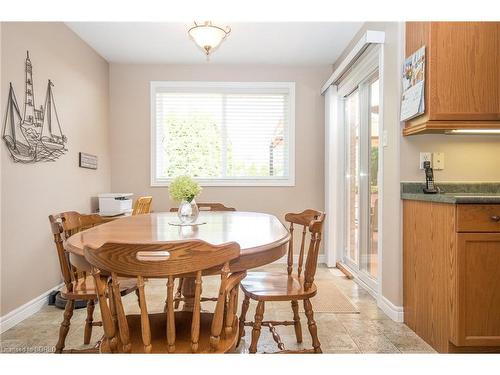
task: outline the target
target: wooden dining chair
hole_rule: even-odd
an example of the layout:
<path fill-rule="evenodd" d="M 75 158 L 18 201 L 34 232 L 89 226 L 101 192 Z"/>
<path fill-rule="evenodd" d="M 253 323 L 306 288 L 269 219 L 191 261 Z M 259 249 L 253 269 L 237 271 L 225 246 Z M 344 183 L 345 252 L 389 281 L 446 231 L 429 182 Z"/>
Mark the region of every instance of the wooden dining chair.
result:
<path fill-rule="evenodd" d="M 236 209 L 231 207 L 226 207 L 224 204 L 220 203 L 197 203 L 197 205 L 200 211 L 236 211 Z M 170 209 L 170 212 L 178 212 L 178 207 L 174 207 Z"/>
<path fill-rule="evenodd" d="M 143 196 L 145 197 L 140 197 L 135 201 L 132 214 L 133 215 L 145 214 L 150 213 L 152 201 L 152 196 Z"/>
<path fill-rule="evenodd" d="M 89 215 L 83 215 L 75 211 L 71 211 L 48 216 L 55 244 L 64 285 L 60 292 L 62 298 L 67 300 L 59 333 L 59 337 L 55 352 L 62 353 L 64 349 L 66 337 L 69 331 L 71 320 L 75 306 L 75 301 L 80 300 L 87 301 L 87 316 L 84 331 L 84 344 L 89 344 L 91 338 L 93 326 L 101 326 L 102 322 L 93 322 L 93 314 L 97 297 L 92 275 L 87 275 L 86 271 L 80 271 L 70 263 L 69 257 L 63 246 L 63 242 L 73 234 L 100 224 L 104 222 L 100 216 L 95 214 Z M 128 280 L 122 284 L 120 293 L 127 294 L 136 290 L 135 280 Z M 78 352 L 81 350 L 67 350 L 64 352 Z"/>
<path fill-rule="evenodd" d="M 236 211 L 236 209 L 232 207 L 227 207 L 221 203 L 196 203 L 200 211 Z M 182 290 L 184 282 L 184 278 L 179 278 L 178 283 L 177 292 L 176 290 L 175 300 L 174 304 L 176 309 L 179 308 L 180 302 L 182 299 Z M 178 208 L 174 207 L 170 209 L 170 212 L 177 212 Z"/>
<path fill-rule="evenodd" d="M 308 326 L 312 339 L 313 349 L 305 350 L 296 352 L 308 352 L 321 353 L 321 349 L 312 306 L 310 299 L 316 295 L 317 289 L 314 280 L 317 264 L 319 248 L 325 215 L 325 213 L 309 209 L 297 214 L 291 213 L 285 214 L 285 220 L 290 223 L 289 229 L 291 236 L 289 244 L 287 263 L 287 273 L 263 272 L 249 272 L 246 278 L 241 283 L 241 288 L 245 296 L 241 311 L 238 344 L 244 335 L 244 326 L 253 326 L 249 353 L 255 353 L 262 326 L 268 327 L 281 352 L 292 352 L 286 350 L 275 328 L 276 325 L 294 326 L 297 343 L 302 343 L 302 332 L 298 310 L 298 301 L 303 300 L 305 313 L 308 321 Z M 290 301 L 293 313 L 293 321 L 263 321 L 265 305 L 266 301 Z M 294 224 L 303 226 L 296 276 L 293 274 L 294 258 L 293 242 Z M 246 316 L 251 299 L 257 301 L 257 305 L 254 322 L 245 322 Z M 309 245 L 304 269 L 304 261 L 307 231 L 310 236 Z"/>
<path fill-rule="evenodd" d="M 238 336 L 238 320 L 236 314 L 239 283 L 245 276 L 246 272 L 230 273 L 229 262 L 240 256 L 240 246 L 233 242 L 217 246 L 212 245 L 200 240 L 192 241 L 148 245 L 108 243 L 97 249 L 84 248 L 84 254 L 88 262 L 93 265 L 93 273 L 96 283 L 105 336 L 101 346 L 101 352 L 120 353 L 222 353 L 234 350 Z M 195 278 L 195 293 L 192 311 L 174 311 L 174 278 L 180 274 L 192 274 Z M 144 278 L 167 278 L 167 311 L 160 313 L 149 313 L 146 298 Z M 214 312 L 201 312 L 202 273 L 208 269 L 221 271 L 221 279 L 217 301 Z M 120 287 L 119 276 L 136 277 L 138 286 L 140 306 L 140 314 L 126 314 L 119 291 Z M 107 288 L 115 307 L 109 304 L 105 297 Z M 104 273 L 110 274 L 110 284 Z"/>

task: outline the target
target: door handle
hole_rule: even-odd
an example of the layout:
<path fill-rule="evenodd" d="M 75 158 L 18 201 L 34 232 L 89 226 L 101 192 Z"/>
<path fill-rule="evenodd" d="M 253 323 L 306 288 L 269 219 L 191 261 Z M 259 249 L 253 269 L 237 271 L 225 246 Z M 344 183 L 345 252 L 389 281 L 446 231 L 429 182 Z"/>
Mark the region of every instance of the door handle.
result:
<path fill-rule="evenodd" d="M 495 222 L 499 222 L 500 220 L 500 216 L 498 215 L 493 215 L 492 217 L 491 215 L 491 220 Z"/>

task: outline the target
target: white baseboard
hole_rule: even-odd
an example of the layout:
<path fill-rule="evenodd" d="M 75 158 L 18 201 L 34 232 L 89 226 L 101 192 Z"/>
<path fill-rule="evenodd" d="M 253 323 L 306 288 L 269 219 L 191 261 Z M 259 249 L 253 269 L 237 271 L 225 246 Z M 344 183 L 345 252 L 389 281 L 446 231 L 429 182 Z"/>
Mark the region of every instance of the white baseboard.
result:
<path fill-rule="evenodd" d="M 394 305 L 393 303 L 386 298 L 384 296 L 380 295 L 377 301 L 377 304 L 380 309 L 394 321 L 397 322 L 404 322 L 404 314 L 403 307 Z"/>
<path fill-rule="evenodd" d="M 372 288 L 357 276 L 354 272 L 350 271 L 348 266 L 344 265 L 353 275 L 353 280 L 357 283 L 371 295 L 377 302 L 377 306 L 392 320 L 396 322 L 404 322 L 404 316 L 403 307 L 395 305 L 382 295 Z"/>
<path fill-rule="evenodd" d="M 324 254 L 320 254 L 318 257 L 318 264 L 326 264 L 326 258 Z M 274 263 L 282 264 L 286 264 L 287 262 L 287 257 L 286 255 L 276 261 Z M 294 255 L 294 264 L 298 264 L 299 255 Z M 305 268 L 306 255 L 304 255 L 304 266 Z"/>
<path fill-rule="evenodd" d="M 30 301 L 10 312 L 0 318 L 0 333 L 2 333 L 13 327 L 32 315 L 39 311 L 43 306 L 48 304 L 48 295 L 54 290 L 58 290 L 65 284 L 61 283 L 38 296 Z"/>

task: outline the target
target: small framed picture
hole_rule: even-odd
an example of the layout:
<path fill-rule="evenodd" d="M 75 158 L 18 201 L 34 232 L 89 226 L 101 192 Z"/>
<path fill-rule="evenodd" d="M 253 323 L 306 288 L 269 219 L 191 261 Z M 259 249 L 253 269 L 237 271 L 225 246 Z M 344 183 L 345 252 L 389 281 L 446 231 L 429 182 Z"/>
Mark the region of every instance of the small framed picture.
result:
<path fill-rule="evenodd" d="M 90 154 L 81 152 L 79 154 L 79 167 L 83 168 L 92 169 L 96 170 L 97 168 L 97 157 L 98 156 Z"/>

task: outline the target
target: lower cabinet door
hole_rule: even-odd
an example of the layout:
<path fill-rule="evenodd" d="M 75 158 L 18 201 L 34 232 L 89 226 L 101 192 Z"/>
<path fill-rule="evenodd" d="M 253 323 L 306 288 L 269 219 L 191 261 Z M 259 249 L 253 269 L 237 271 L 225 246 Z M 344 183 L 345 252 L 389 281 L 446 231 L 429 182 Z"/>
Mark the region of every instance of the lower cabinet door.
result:
<path fill-rule="evenodd" d="M 451 310 L 452 314 L 451 325 L 451 342 L 457 346 L 500 346 L 500 233 L 457 233 L 457 246 L 455 256 L 451 258 L 452 268 L 452 293 Z"/>

